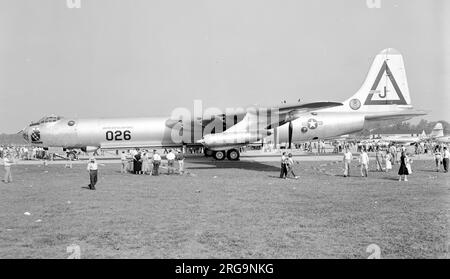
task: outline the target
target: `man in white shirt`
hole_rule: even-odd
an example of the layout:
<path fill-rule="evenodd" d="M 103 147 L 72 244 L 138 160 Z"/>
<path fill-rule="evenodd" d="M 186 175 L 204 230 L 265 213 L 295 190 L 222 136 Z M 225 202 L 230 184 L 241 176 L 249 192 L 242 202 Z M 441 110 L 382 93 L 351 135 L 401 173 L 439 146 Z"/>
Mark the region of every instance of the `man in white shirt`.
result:
<path fill-rule="evenodd" d="M 443 162 L 444 172 L 447 173 L 448 171 L 449 166 L 450 152 L 447 147 L 444 147 L 443 150 Z"/>
<path fill-rule="evenodd" d="M 392 145 L 389 147 L 389 151 L 391 155 L 391 164 L 394 165 L 395 163 L 396 153 L 396 149 L 394 145 Z"/>
<path fill-rule="evenodd" d="M 96 190 L 95 186 L 97 182 L 98 176 L 98 166 L 96 161 L 95 158 L 90 158 L 87 168 L 87 172 L 88 171 L 90 176 L 90 180 L 89 189 L 94 190 Z"/>
<path fill-rule="evenodd" d="M 161 162 L 161 158 L 159 154 L 158 154 L 156 150 L 154 150 L 154 154 L 152 158 L 153 162 L 153 168 L 152 175 L 158 176 L 159 174 L 159 167 Z"/>
<path fill-rule="evenodd" d="M 291 174 L 294 179 L 296 179 L 300 178 L 294 174 L 296 173 L 293 172 L 294 161 L 290 152 L 286 160 L 287 173 L 286 177 L 290 176 Z"/>
<path fill-rule="evenodd" d="M 368 175 L 368 170 L 369 158 L 367 153 L 366 152 L 365 148 L 363 148 L 362 153 L 360 155 L 361 173 L 362 178 L 363 177 L 367 177 Z"/>
<path fill-rule="evenodd" d="M 441 163 L 442 159 L 442 152 L 441 154 L 439 146 L 436 146 L 435 148 L 434 155 L 436 167 L 436 171 L 439 172 L 440 170 Z"/>
<path fill-rule="evenodd" d="M 125 151 L 122 151 L 121 156 L 121 173 L 127 173 L 128 159 L 126 154 Z"/>
<path fill-rule="evenodd" d="M 178 152 L 178 153 L 176 157 L 177 162 L 178 160 L 179 168 L 179 173 L 180 175 L 184 173 L 184 163 L 185 157 L 183 153 L 183 150 L 179 151 Z"/>
<path fill-rule="evenodd" d="M 11 167 L 14 163 L 14 161 L 11 155 L 11 154 L 7 153 L 3 160 L 5 170 L 5 174 L 3 182 L 6 183 L 10 183 L 12 182 Z"/>
<path fill-rule="evenodd" d="M 174 170 L 174 165 L 175 157 L 176 157 L 172 150 L 169 150 L 168 155 L 167 153 L 166 158 L 168 162 L 168 172 L 167 174 L 175 173 Z"/>
<path fill-rule="evenodd" d="M 345 170 L 344 173 L 344 177 L 350 176 L 350 165 L 353 158 L 352 153 L 348 150 L 350 149 L 346 148 L 344 154 L 344 158 L 343 158 Z"/>

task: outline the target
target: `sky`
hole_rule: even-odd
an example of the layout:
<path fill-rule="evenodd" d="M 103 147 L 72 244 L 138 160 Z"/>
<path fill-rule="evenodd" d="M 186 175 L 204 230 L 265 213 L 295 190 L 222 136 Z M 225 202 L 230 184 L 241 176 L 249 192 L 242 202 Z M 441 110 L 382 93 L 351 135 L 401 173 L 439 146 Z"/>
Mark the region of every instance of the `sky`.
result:
<path fill-rule="evenodd" d="M 450 0 L 379 0 L 380 6 L 369 8 L 368 0 L 270 0 L 132 0 L 80 0 L 81 8 L 69 8 L 66 0 L 0 0 L 0 133 L 15 133 L 31 122 L 53 113 L 69 117 L 119 117 L 170 116 L 173 109 L 180 107 L 193 108 L 195 100 L 201 100 L 204 107 L 243 107 L 256 104 L 273 107 L 285 99 L 289 102 L 330 101 L 342 101 L 353 95 L 359 88 L 364 80 L 375 55 L 388 46 L 399 50 L 404 58 L 412 102 L 416 108 L 430 110 L 427 120 L 450 120 Z"/>

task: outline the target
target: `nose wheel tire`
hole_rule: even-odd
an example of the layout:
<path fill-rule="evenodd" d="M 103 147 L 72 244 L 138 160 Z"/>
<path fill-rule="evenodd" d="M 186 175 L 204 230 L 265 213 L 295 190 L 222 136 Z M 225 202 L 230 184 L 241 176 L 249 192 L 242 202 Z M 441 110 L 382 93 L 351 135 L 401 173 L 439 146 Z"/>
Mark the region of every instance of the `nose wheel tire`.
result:
<path fill-rule="evenodd" d="M 216 160 L 224 160 L 225 156 L 225 152 L 223 151 L 215 151 L 213 155 Z"/>
<path fill-rule="evenodd" d="M 236 161 L 239 160 L 240 155 L 239 151 L 235 149 L 232 149 L 227 152 L 227 158 L 232 161 Z"/>

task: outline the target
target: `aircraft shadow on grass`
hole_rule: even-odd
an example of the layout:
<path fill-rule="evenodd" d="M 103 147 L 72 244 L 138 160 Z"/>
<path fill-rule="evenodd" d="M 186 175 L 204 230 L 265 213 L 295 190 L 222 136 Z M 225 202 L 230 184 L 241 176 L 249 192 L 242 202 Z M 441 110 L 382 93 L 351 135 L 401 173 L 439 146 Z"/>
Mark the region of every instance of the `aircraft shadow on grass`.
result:
<path fill-rule="evenodd" d="M 240 169 L 256 171 L 267 172 L 275 172 L 279 173 L 281 168 L 271 165 L 253 161 L 226 161 L 198 160 L 187 161 L 191 166 L 186 167 L 187 170 L 200 170 L 205 169 L 203 170 L 212 169 Z"/>

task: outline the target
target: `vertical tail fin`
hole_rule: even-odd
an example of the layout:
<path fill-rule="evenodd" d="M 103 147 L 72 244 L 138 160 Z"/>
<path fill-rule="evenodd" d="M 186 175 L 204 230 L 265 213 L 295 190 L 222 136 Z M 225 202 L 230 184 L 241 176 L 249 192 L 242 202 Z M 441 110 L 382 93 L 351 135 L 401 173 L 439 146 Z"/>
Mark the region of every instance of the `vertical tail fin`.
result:
<path fill-rule="evenodd" d="M 443 137 L 444 135 L 443 127 L 442 123 L 437 123 L 434 127 L 430 135 L 432 137 Z"/>
<path fill-rule="evenodd" d="M 351 108 L 355 110 L 359 109 L 366 110 L 379 109 L 383 106 L 394 105 L 410 105 L 411 101 L 405 69 L 402 55 L 397 50 L 389 48 L 380 52 L 375 58 L 364 83 L 354 96 L 347 100 Z"/>

